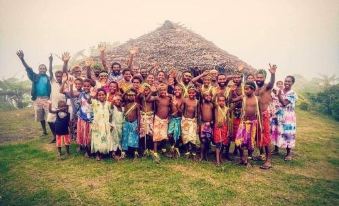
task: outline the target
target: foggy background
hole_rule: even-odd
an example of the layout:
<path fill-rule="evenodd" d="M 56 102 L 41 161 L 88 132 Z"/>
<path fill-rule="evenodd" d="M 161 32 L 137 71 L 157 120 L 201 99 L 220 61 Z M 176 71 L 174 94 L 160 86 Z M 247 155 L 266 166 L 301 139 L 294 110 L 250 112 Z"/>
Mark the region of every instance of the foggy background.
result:
<path fill-rule="evenodd" d="M 108 1 L 104 0 L 60 0 L 56 1 L 44 0 L 0 0 L 0 78 L 14 77 L 24 78 L 26 73 L 15 53 L 19 49 L 24 50 L 27 63 L 36 70 L 38 65 L 42 63 L 48 64 L 48 57 L 51 52 L 60 54 L 65 51 L 74 52 L 96 45 L 100 42 L 113 42 L 118 41 L 122 43 L 129 39 L 138 37 L 153 30 L 162 25 L 165 20 L 182 23 L 188 28 L 212 42 L 225 51 L 238 57 L 256 68 L 268 68 L 268 62 L 278 64 L 278 78 L 297 73 L 309 78 L 320 74 L 339 74 L 339 0 L 292 0 L 278 1 L 274 0 L 248 1 L 213 1 L 187 1 L 173 0 L 169 1 L 151 0 Z M 55 57 L 54 64 L 61 64 L 60 60 Z"/>

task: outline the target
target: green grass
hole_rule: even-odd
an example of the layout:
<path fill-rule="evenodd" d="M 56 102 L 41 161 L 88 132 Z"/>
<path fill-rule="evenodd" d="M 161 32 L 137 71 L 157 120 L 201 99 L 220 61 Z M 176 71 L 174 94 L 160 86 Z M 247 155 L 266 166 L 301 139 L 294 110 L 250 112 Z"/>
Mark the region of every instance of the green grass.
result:
<path fill-rule="evenodd" d="M 252 168 L 244 168 L 232 163 L 227 163 L 220 169 L 211 162 L 198 163 L 183 159 L 175 160 L 163 158 L 161 164 L 155 164 L 149 159 L 129 160 L 117 162 L 108 159 L 100 162 L 90 159 L 86 159 L 75 152 L 75 145 L 72 145 L 72 156 L 62 161 L 57 161 L 54 145 L 47 144 L 48 137 L 40 137 L 39 125 L 33 121 L 33 115 L 31 109 L 0 113 L 0 147 L 0 205 L 339 205 L 339 136 L 339 123 L 325 117 L 314 114 L 298 111 L 298 127 L 297 146 L 295 152 L 295 159 L 291 162 L 283 162 L 283 155 L 273 158 L 273 168 L 267 172 L 259 169 L 256 162 Z"/>

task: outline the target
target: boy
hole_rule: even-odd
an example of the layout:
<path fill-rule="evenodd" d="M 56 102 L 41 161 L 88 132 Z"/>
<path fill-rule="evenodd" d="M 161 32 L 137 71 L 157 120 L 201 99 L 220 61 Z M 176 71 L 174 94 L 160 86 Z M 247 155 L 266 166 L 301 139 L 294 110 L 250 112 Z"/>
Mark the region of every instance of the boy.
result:
<path fill-rule="evenodd" d="M 71 141 L 68 128 L 70 119 L 70 115 L 68 111 L 68 107 L 65 100 L 61 100 L 59 101 L 58 102 L 58 107 L 54 110 L 52 109 L 52 105 L 50 101 L 49 108 L 49 112 L 55 114 L 56 116 L 55 124 L 56 144 L 58 151 L 58 159 L 62 158 L 61 157 L 61 151 L 62 143 L 63 141 L 66 149 L 66 154 L 68 155 L 70 154 L 69 147 Z"/>
<path fill-rule="evenodd" d="M 171 106 L 171 112 L 169 125 L 168 130 L 168 136 L 170 141 L 171 147 L 171 152 L 174 157 L 180 157 L 179 146 L 179 140 L 181 136 L 181 125 L 182 113 L 181 106 L 183 102 L 183 96 L 182 98 L 183 89 L 181 85 L 177 83 L 174 87 L 174 95 L 173 100 Z"/>
<path fill-rule="evenodd" d="M 147 155 L 152 146 L 150 145 L 152 144 L 153 130 L 154 113 L 153 110 L 153 102 L 147 99 L 148 95 L 150 95 L 151 94 L 150 85 L 146 83 L 143 83 L 141 87 L 142 88 L 142 92 L 139 96 L 139 100 L 141 108 L 140 115 L 140 132 L 139 130 L 140 138 L 140 149 L 142 152 L 142 154 Z"/>
<path fill-rule="evenodd" d="M 216 103 L 217 105 L 215 109 L 215 118 L 214 135 L 213 139 L 216 146 L 216 163 L 219 167 L 222 161 L 222 152 L 223 148 L 229 144 L 228 131 L 228 116 L 229 109 L 226 105 L 226 97 L 220 94 L 216 96 Z"/>
<path fill-rule="evenodd" d="M 246 155 L 244 155 L 244 149 L 247 149 L 249 154 L 253 152 L 258 132 L 258 125 L 259 123 L 258 118 L 260 114 L 259 111 L 259 107 L 258 100 L 254 93 L 256 86 L 254 82 L 246 82 L 244 89 L 245 96 L 243 100 L 242 116 L 237 133 L 235 141 L 235 145 L 239 147 L 241 160 L 240 164 L 248 166 L 248 159 Z"/>
<path fill-rule="evenodd" d="M 207 160 L 207 157 L 210 143 L 212 139 L 213 127 L 213 112 L 214 106 L 212 102 L 212 91 L 207 91 L 202 94 L 203 98 L 202 102 L 200 106 L 201 116 L 200 136 L 201 146 L 201 154 L 200 161 L 205 160 Z"/>
<path fill-rule="evenodd" d="M 186 151 L 185 155 L 186 157 L 190 157 L 191 156 L 194 160 L 196 156 L 196 146 L 198 142 L 198 131 L 197 127 L 198 107 L 198 101 L 196 98 L 196 90 L 194 86 L 189 86 L 187 90 L 188 90 L 188 98 L 185 98 L 183 103 L 182 106 L 183 115 L 181 123 L 182 135 L 182 139 L 184 146 L 185 144 Z"/>
<path fill-rule="evenodd" d="M 139 146 L 139 133 L 138 135 L 139 127 L 139 111 L 140 109 L 138 103 L 136 103 L 136 91 L 133 89 L 131 89 L 125 92 L 125 105 L 124 116 L 125 120 L 123 124 L 122 139 L 122 149 L 123 151 L 121 157 L 124 158 L 125 156 L 125 152 L 130 150 L 131 149 L 135 159 L 136 158 L 138 157 L 138 153 L 136 150 Z"/>
<path fill-rule="evenodd" d="M 154 148 L 153 147 L 154 152 L 153 154 L 156 162 L 159 163 L 160 159 L 158 154 L 157 151 L 158 144 L 161 142 L 165 142 L 169 139 L 167 134 L 168 130 L 168 119 L 170 111 L 171 99 L 171 97 L 167 95 L 167 85 L 165 84 L 160 84 L 159 87 L 159 95 L 157 96 L 150 96 L 150 94 L 148 99 L 151 101 L 154 101 L 156 106 L 156 111 L 154 119 L 154 132 L 153 136 Z M 156 88 L 152 86 L 152 92 L 154 93 L 156 92 Z"/>

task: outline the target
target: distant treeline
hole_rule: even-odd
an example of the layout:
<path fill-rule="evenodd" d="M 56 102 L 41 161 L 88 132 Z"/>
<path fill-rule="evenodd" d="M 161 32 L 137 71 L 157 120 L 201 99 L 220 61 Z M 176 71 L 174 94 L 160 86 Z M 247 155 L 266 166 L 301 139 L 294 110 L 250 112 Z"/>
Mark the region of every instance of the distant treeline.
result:
<path fill-rule="evenodd" d="M 30 94 L 31 88 L 31 83 L 29 80 L 23 81 L 16 78 L 10 78 L 6 79 L 0 80 L 0 110 L 18 109 L 26 107 L 31 104 Z"/>
<path fill-rule="evenodd" d="M 303 77 L 304 76 L 299 75 L 295 75 L 296 79 L 296 83 L 294 88 L 298 93 L 299 96 L 298 105 L 300 109 L 310 111 L 317 111 L 324 114 L 328 115 L 339 121 L 339 87 L 338 78 L 334 75 L 330 76 L 326 75 L 319 75 L 319 77 L 308 80 Z"/>

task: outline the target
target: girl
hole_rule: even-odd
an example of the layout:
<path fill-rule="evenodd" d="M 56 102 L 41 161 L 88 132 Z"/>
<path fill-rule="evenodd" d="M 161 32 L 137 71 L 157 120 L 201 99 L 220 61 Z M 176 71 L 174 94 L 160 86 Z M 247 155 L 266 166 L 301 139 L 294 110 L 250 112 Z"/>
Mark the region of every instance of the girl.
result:
<path fill-rule="evenodd" d="M 91 140 L 91 151 L 92 153 L 96 153 L 96 158 L 99 162 L 101 159 L 101 155 L 104 154 L 108 154 L 110 151 L 109 143 L 108 139 L 112 136 L 110 132 L 111 126 L 109 121 L 110 117 L 110 110 L 111 104 L 107 101 L 106 100 L 106 94 L 105 89 L 101 88 L 97 90 L 96 99 L 91 100 L 91 102 L 93 113 L 93 120 L 91 126 L 90 132 Z"/>
<path fill-rule="evenodd" d="M 116 155 L 117 152 L 122 150 L 121 144 L 122 134 L 122 128 L 124 120 L 124 114 L 123 112 L 124 110 L 122 106 L 122 97 L 119 95 L 115 95 L 113 99 L 113 102 L 111 116 L 111 127 L 110 151 L 112 151 L 112 158 L 114 159 L 118 159 Z"/>

